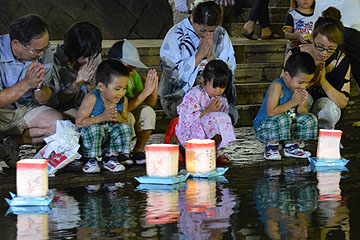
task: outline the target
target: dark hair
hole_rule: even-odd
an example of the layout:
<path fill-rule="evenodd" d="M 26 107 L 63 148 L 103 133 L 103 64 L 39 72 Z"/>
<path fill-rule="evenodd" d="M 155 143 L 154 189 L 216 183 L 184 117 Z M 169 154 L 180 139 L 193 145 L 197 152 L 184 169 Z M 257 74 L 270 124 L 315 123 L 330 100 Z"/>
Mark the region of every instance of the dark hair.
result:
<path fill-rule="evenodd" d="M 342 16 L 341 15 L 341 11 L 336 8 L 331 6 L 329 7 L 325 10 L 322 13 L 322 17 L 329 18 L 333 18 L 337 20 L 340 20 Z"/>
<path fill-rule="evenodd" d="M 128 77 L 129 75 L 128 69 L 118 60 L 114 59 L 107 59 L 100 63 L 97 69 L 95 75 L 95 80 L 97 85 L 99 82 L 103 83 L 107 87 L 110 82 L 111 84 L 112 79 L 115 75 L 120 77 L 124 76 Z"/>
<path fill-rule="evenodd" d="M 220 60 L 212 60 L 206 65 L 202 75 L 204 79 L 204 84 L 205 84 L 212 81 L 214 82 L 212 84 L 214 88 L 218 87 L 222 88 L 226 88 L 227 87 L 229 82 L 231 83 L 232 75 L 231 70 L 229 70 L 227 65 L 224 61 Z"/>
<path fill-rule="evenodd" d="M 284 71 L 289 73 L 290 76 L 293 77 L 297 75 L 299 71 L 306 74 L 310 75 L 315 73 L 316 67 L 315 62 L 313 58 L 309 53 L 305 52 L 294 52 L 288 59 L 285 64 Z"/>
<path fill-rule="evenodd" d="M 221 11 L 219 5 L 212 1 L 207 1 L 209 2 L 202 2 L 195 6 L 191 14 L 193 18 L 193 21 L 198 24 L 210 26 L 216 26 L 220 24 L 221 17 Z"/>
<path fill-rule="evenodd" d="M 22 43 L 22 44 L 27 45 L 34 39 L 42 37 L 47 31 L 48 33 L 48 26 L 42 19 L 39 15 L 33 14 L 28 14 L 16 19 L 10 23 L 9 30 L 10 39 L 12 40 L 16 39 Z"/>
<path fill-rule="evenodd" d="M 319 17 L 317 21 L 316 21 L 314 25 L 314 29 L 312 33 L 312 37 L 314 41 L 318 34 L 321 34 L 327 37 L 329 41 L 330 41 L 337 44 L 341 44 L 343 40 L 343 36 L 342 32 L 344 28 L 342 22 L 336 19 L 329 17 Z"/>
<path fill-rule="evenodd" d="M 64 52 L 70 62 L 74 61 L 81 57 L 85 57 L 96 56 L 101 52 L 102 48 L 102 34 L 98 27 L 90 23 L 86 22 L 80 22 L 73 25 L 64 35 L 64 42 L 63 46 Z"/>

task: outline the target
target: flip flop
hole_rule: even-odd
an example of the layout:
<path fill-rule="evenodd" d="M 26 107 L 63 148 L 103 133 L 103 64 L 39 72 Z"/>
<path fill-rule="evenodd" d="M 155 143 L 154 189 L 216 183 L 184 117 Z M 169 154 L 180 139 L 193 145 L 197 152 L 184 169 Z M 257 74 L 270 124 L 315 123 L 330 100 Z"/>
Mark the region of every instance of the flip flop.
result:
<path fill-rule="evenodd" d="M 261 37 L 262 40 L 276 39 L 280 39 L 280 36 L 279 35 L 274 33 L 275 32 L 271 32 L 271 34 L 269 36 Z"/>
<path fill-rule="evenodd" d="M 356 122 L 351 125 L 354 127 L 360 127 L 360 121 Z"/>
<path fill-rule="evenodd" d="M 253 30 L 250 34 L 246 34 L 243 30 L 241 34 L 246 38 L 250 40 L 257 40 L 257 37 L 254 36 L 254 32 Z"/>
<path fill-rule="evenodd" d="M 231 163 L 229 159 L 226 155 L 218 155 L 216 159 L 216 163 L 221 164 L 229 164 Z"/>

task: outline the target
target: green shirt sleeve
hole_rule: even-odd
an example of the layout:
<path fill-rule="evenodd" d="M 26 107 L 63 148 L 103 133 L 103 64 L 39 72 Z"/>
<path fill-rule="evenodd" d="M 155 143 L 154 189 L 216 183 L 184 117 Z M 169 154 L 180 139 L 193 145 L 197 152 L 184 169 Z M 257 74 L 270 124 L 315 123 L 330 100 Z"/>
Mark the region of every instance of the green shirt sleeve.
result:
<path fill-rule="evenodd" d="M 128 85 L 126 91 L 127 89 L 126 96 L 128 98 L 133 98 L 140 94 L 144 88 L 143 85 L 142 80 L 139 74 L 135 71 L 133 71 L 129 77 Z"/>

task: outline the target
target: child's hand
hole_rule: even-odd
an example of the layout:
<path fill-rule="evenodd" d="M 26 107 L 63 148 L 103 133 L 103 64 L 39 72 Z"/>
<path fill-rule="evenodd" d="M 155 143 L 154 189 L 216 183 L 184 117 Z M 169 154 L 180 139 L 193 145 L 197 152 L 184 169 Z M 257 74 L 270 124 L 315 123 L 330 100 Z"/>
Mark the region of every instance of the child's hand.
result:
<path fill-rule="evenodd" d="M 216 97 L 215 97 L 211 99 L 209 104 L 207 108 L 207 111 L 210 112 L 218 112 L 220 110 L 221 104 L 220 98 L 218 96 Z"/>
<path fill-rule="evenodd" d="M 294 102 L 296 106 L 301 105 L 306 102 L 307 96 L 308 94 L 306 90 L 298 89 L 297 88 L 293 94 L 292 99 Z"/>
<path fill-rule="evenodd" d="M 154 89 L 157 88 L 158 82 L 158 77 L 157 73 L 155 69 L 150 69 L 147 74 L 147 75 L 144 86 L 144 90 L 147 95 L 151 95 L 149 94 L 153 93 Z"/>
<path fill-rule="evenodd" d="M 302 43 L 307 43 L 307 42 L 304 38 L 301 32 L 296 32 L 298 33 L 295 33 L 297 37 L 297 40 Z"/>
<path fill-rule="evenodd" d="M 110 107 L 112 108 L 106 108 L 104 112 L 101 114 L 103 122 L 112 121 L 116 121 L 117 113 L 117 109 L 114 107 Z"/>

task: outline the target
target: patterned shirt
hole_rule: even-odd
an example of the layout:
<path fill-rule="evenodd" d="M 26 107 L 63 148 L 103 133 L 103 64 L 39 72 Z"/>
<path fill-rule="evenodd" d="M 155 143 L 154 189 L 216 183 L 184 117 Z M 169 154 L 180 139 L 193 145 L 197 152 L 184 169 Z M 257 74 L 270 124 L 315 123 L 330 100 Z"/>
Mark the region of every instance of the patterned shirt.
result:
<path fill-rule="evenodd" d="M 188 19 L 184 19 L 183 21 L 172 27 L 164 38 L 160 51 L 160 64 L 163 72 L 162 72 L 158 93 L 161 98 L 182 98 L 194 84 L 199 71 L 200 65 L 195 66 L 195 54 L 197 53 L 200 40 Z M 233 73 L 234 73 L 236 66 L 234 51 L 230 38 L 225 29 L 220 26 L 219 25 L 213 33 L 213 55 L 218 59 L 225 61 L 230 66 Z"/>

